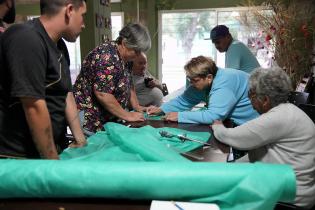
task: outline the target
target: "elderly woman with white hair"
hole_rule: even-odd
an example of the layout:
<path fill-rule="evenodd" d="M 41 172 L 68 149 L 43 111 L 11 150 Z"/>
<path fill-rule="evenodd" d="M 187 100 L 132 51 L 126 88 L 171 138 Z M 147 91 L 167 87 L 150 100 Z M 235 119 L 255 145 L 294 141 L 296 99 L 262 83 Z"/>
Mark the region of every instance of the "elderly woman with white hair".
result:
<path fill-rule="evenodd" d="M 240 150 L 247 150 L 249 161 L 252 162 L 259 161 L 269 163 L 288 164 L 292 166 L 295 171 L 297 180 L 297 190 L 295 202 L 296 205 L 308 208 L 315 204 L 315 126 L 311 119 L 301 110 L 293 104 L 287 102 L 288 96 L 292 87 L 291 82 L 287 74 L 281 68 L 274 68 L 266 69 L 258 68 L 251 74 L 249 82 L 250 84 L 249 96 L 253 107 L 261 114 L 261 116 L 235 128 L 225 128 L 221 121 L 215 121 L 212 126 L 216 140 Z"/>
<path fill-rule="evenodd" d="M 84 131 L 86 135 L 91 135 L 97 131 L 103 130 L 103 124 L 109 121 L 115 121 L 119 119 L 130 121 L 144 121 L 144 115 L 139 112 L 128 112 L 129 106 L 137 111 L 142 111 L 143 107 L 139 105 L 130 76 L 131 70 L 126 64 L 142 52 L 148 51 L 151 46 L 151 39 L 147 28 L 140 24 L 136 23 L 129 23 L 119 32 L 119 36 L 116 41 L 109 41 L 102 44 L 91 51 L 83 61 L 81 70 L 76 80 L 74 87 L 74 93 L 77 106 L 80 111 L 80 116 Z"/>

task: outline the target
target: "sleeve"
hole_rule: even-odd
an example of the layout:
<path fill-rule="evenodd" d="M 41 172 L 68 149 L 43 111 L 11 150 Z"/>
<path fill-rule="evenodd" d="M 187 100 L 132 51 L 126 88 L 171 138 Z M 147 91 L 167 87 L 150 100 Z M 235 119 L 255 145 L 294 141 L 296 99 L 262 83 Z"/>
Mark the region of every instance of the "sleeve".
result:
<path fill-rule="evenodd" d="M 103 54 L 96 52 L 95 52 L 91 58 L 92 60 L 94 70 L 93 72 L 95 75 L 93 79 L 93 86 L 94 90 L 105 93 L 113 94 L 116 88 L 115 83 L 115 78 L 119 73 L 122 69 L 119 69 L 119 65 L 114 63 L 114 56 L 107 52 Z"/>
<path fill-rule="evenodd" d="M 227 52 L 226 51 L 225 60 L 225 67 L 227 68 L 231 68 L 240 70 L 241 59 L 241 55 L 242 51 L 239 49 L 236 48 L 238 47 L 232 44 L 231 45 Z"/>
<path fill-rule="evenodd" d="M 45 98 L 45 84 L 47 64 L 47 59 L 46 46 L 39 35 L 34 31 L 23 27 L 20 25 L 15 27 L 8 31 L 5 38 L 3 36 L 3 50 L 4 50 L 11 80 L 11 91 L 10 93 L 12 97 L 20 97 Z"/>
<path fill-rule="evenodd" d="M 237 127 L 233 128 L 226 128 L 222 125 L 212 125 L 215 137 L 221 142 L 241 150 L 250 150 L 255 149 L 279 140 L 285 137 L 286 129 L 282 129 L 286 126 L 283 125 L 283 119 L 279 113 L 275 112 L 266 113 L 257 118 Z"/>
<path fill-rule="evenodd" d="M 183 94 L 168 102 L 164 104 L 160 107 L 164 113 L 173 112 L 179 112 L 187 110 L 189 110 L 194 106 L 202 101 L 204 97 L 204 93 L 203 91 L 199 91 L 191 86 L 189 86 L 184 92 Z"/>
<path fill-rule="evenodd" d="M 224 120 L 230 113 L 235 106 L 237 102 L 235 95 L 232 91 L 227 88 L 221 88 L 210 91 L 209 96 L 209 105 L 207 109 L 198 111 L 193 111 L 183 112 L 179 113 L 178 118 L 178 122 L 187 123 L 193 123 L 210 124 L 215 120 Z"/>

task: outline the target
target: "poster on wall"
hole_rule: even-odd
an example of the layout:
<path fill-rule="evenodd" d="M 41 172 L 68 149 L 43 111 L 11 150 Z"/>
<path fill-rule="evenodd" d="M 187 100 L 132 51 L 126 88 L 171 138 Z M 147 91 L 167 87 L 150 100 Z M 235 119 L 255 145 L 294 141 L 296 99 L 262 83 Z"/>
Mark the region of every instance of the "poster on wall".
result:
<path fill-rule="evenodd" d="M 110 29 L 112 28 L 111 22 L 111 18 L 104 18 L 104 27 Z"/>
<path fill-rule="evenodd" d="M 96 19 L 96 26 L 97 28 L 101 28 L 105 25 L 104 22 L 104 17 L 98 14 L 95 15 Z"/>
<path fill-rule="evenodd" d="M 100 0 L 100 4 L 105 6 L 109 6 L 110 4 L 110 0 Z"/>

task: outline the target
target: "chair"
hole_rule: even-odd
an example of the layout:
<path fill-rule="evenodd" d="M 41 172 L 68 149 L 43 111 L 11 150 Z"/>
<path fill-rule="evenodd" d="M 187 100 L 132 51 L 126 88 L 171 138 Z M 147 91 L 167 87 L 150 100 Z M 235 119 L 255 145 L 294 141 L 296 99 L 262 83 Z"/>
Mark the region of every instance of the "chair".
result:
<path fill-rule="evenodd" d="M 310 93 L 302 92 L 295 91 L 291 92 L 288 98 L 288 102 L 289 102 L 296 105 L 297 106 L 299 106 L 301 104 L 306 104 L 308 102 L 309 94 Z"/>
<path fill-rule="evenodd" d="M 315 124 L 315 105 L 309 104 L 299 104 L 298 107 L 304 111 L 312 120 Z"/>

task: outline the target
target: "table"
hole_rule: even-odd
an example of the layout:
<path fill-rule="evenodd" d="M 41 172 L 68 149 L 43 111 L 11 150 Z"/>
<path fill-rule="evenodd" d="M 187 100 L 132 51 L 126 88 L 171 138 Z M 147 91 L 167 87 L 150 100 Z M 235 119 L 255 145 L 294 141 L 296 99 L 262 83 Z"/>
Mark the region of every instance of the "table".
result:
<path fill-rule="evenodd" d="M 44 198 L 46 199 L 10 199 L 0 200 L 0 210 L 19 210 L 23 209 L 24 210 L 150 210 L 151 201 L 147 200 L 134 200 L 106 199 L 98 198 L 92 199 L 82 198 L 74 199 L 70 198 L 50 199 Z"/>
<path fill-rule="evenodd" d="M 141 200 L 111 199 L 97 198 L 93 199 L 81 198 L 67 198 L 53 199 L 45 198 L 41 199 L 32 198 L 30 199 L 6 199 L 0 200 L 0 210 L 21 210 L 19 209 L 28 210 L 87 210 L 85 209 L 94 210 L 149 210 L 151 202 L 150 200 Z M 217 143 L 216 145 L 212 134 L 210 141 L 209 142 L 213 143 L 214 148 L 211 147 L 200 148 L 188 153 L 189 154 L 184 156 L 194 161 L 210 161 L 214 162 L 217 161 L 221 162 L 226 160 L 226 155 L 215 148 L 219 148 Z M 169 127 L 182 129 L 190 131 L 207 132 L 212 132 L 210 127 L 208 125 L 186 124 L 181 124 L 173 122 L 169 122 L 156 120 L 146 120 L 145 122 L 141 122 L 125 123 L 135 128 L 144 126 L 149 125 L 156 128 L 161 127 Z M 202 160 L 197 158 L 193 158 L 192 156 L 204 158 Z"/>
<path fill-rule="evenodd" d="M 227 154 L 229 151 L 229 147 L 217 141 L 214 136 L 211 128 L 209 125 L 201 124 L 195 124 L 183 123 L 171 122 L 160 120 L 147 120 L 143 122 L 138 122 L 126 123 L 124 124 L 134 128 L 142 127 L 148 125 L 156 128 L 167 127 L 176 128 L 185 130 L 189 131 L 202 132 L 210 132 L 211 136 L 208 142 L 212 145 L 211 147 L 207 146 L 199 148 L 190 152 L 183 154 L 182 155 L 189 159 L 193 161 L 210 162 L 226 162 Z M 226 122 L 227 125 L 230 122 Z"/>

